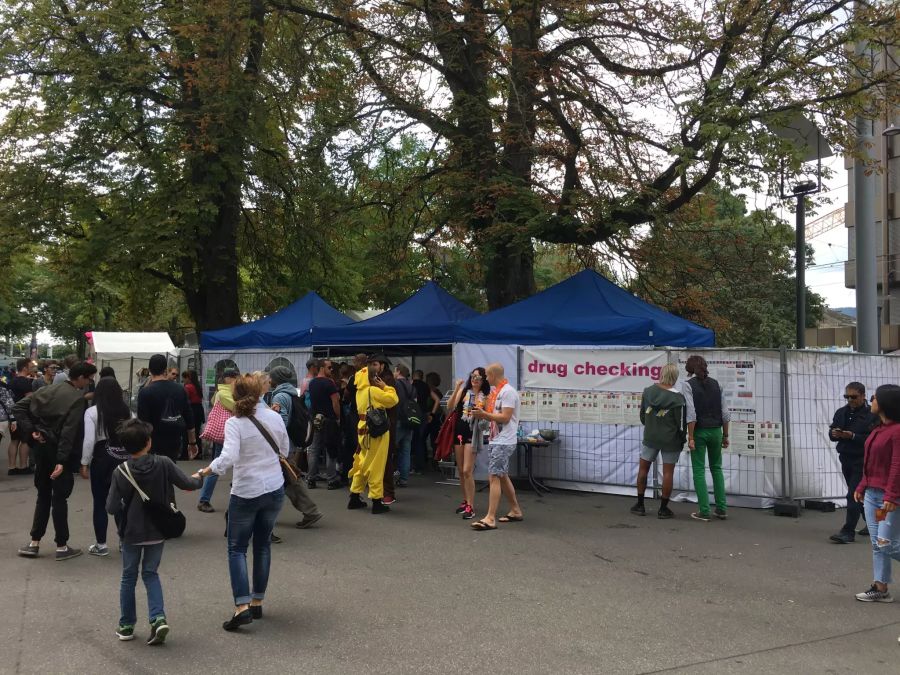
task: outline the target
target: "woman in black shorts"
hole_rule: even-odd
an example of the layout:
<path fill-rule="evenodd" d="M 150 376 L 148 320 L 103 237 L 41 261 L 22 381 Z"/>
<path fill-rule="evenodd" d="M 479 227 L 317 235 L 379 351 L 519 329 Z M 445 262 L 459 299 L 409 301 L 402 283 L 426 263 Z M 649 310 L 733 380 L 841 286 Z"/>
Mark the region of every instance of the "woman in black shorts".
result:
<path fill-rule="evenodd" d="M 491 389 L 484 368 L 478 367 L 473 370 L 465 383 L 459 380 L 447 406 L 448 410 L 456 410 L 458 417 L 454 431 L 454 449 L 463 497 L 463 501 L 455 512 L 461 514 L 463 519 L 470 519 L 474 517 L 474 497 L 475 493 L 474 476 L 474 469 L 478 443 L 473 444 L 473 434 L 483 433 L 482 424 L 471 418 L 471 411 L 475 408 L 483 407 Z"/>

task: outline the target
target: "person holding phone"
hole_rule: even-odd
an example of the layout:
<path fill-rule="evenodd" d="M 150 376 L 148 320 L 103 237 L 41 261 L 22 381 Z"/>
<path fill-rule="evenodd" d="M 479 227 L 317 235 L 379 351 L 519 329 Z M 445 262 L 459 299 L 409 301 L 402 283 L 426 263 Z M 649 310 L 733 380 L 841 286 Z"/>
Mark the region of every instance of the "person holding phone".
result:
<path fill-rule="evenodd" d="M 367 507 L 361 496 L 367 486 L 372 503 L 371 514 L 382 514 L 390 511 L 389 506 L 383 504 L 384 486 L 384 475 L 390 444 L 390 431 L 374 438 L 370 434 L 367 426 L 366 412 L 370 407 L 386 411 L 398 404 L 399 400 L 394 388 L 387 385 L 380 375 L 386 363 L 386 358 L 379 355 L 370 358 L 367 367 L 361 369 L 355 374 L 356 399 L 358 414 L 357 434 L 359 441 L 359 450 L 355 456 L 354 463 L 349 473 L 351 479 L 349 509 L 361 509 Z"/>
<path fill-rule="evenodd" d="M 881 422 L 869 435 L 865 444 L 862 476 L 853 496 L 855 501 L 863 505 L 873 550 L 873 583 L 869 589 L 855 596 L 858 601 L 889 603 L 894 601 L 887 586 L 892 582 L 892 559 L 900 562 L 900 517 L 897 512 L 897 506 L 900 501 L 900 385 L 884 385 L 877 388 L 871 407 L 871 412 L 879 417 Z"/>
<path fill-rule="evenodd" d="M 853 496 L 862 477 L 863 465 L 864 447 L 875 419 L 867 403 L 865 386 L 858 382 L 850 382 L 845 389 L 844 397 L 846 404 L 835 412 L 829 431 L 829 439 L 835 443 L 842 471 L 848 487 L 845 521 L 840 531 L 830 537 L 831 541 L 838 544 L 846 544 L 855 541 L 856 527 L 863 512 L 862 505 L 856 502 Z M 859 534 L 864 536 L 869 533 L 865 530 L 860 530 Z"/>

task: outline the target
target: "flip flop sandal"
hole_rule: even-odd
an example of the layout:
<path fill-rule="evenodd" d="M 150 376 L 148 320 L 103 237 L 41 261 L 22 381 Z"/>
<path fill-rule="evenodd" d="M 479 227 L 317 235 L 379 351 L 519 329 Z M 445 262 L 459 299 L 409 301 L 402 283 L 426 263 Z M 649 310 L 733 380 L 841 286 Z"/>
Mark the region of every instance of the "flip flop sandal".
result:
<path fill-rule="evenodd" d="M 498 518 L 498 521 L 502 523 L 518 522 L 522 522 L 525 517 L 521 516 L 508 515 Z"/>
<path fill-rule="evenodd" d="M 496 530 L 498 526 L 492 526 L 483 521 L 478 521 L 471 525 L 472 529 L 479 532 L 483 531 Z"/>

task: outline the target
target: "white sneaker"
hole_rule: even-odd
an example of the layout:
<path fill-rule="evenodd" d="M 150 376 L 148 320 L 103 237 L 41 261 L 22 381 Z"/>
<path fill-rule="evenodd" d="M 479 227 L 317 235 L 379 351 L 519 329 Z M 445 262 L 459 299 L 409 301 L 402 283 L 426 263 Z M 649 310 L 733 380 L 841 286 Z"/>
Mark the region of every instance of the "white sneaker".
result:
<path fill-rule="evenodd" d="M 107 545 L 103 544 L 96 543 L 88 546 L 88 553 L 92 555 L 100 557 L 104 557 L 109 555 L 109 550 Z"/>
<path fill-rule="evenodd" d="M 863 602 L 870 602 L 891 603 L 894 601 L 889 591 L 880 592 L 874 584 L 866 591 L 855 595 L 856 599 Z"/>

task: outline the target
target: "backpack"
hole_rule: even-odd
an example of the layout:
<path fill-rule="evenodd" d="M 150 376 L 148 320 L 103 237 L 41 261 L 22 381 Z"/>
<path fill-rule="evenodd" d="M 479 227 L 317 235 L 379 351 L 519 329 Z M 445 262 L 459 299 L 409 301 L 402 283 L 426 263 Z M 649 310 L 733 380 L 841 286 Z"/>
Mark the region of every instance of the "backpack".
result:
<path fill-rule="evenodd" d="M 402 393 L 398 416 L 401 423 L 406 427 L 415 429 L 421 425 L 422 421 L 422 416 L 420 407 L 415 397 L 415 392 L 411 385 L 405 381 L 398 380 L 398 382 L 402 382 L 402 386 L 398 388 L 398 393 Z"/>
<path fill-rule="evenodd" d="M 158 429 L 165 438 L 182 438 L 186 430 L 187 426 L 186 422 L 173 398 L 167 398 L 165 404 L 163 412 L 158 424 Z"/>
<path fill-rule="evenodd" d="M 290 395 L 291 401 L 291 411 L 287 427 L 287 432 L 289 437 L 293 444 L 301 448 L 307 448 L 311 443 L 313 434 L 312 425 L 309 411 L 302 398 L 295 394 Z"/>

